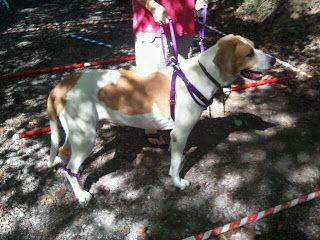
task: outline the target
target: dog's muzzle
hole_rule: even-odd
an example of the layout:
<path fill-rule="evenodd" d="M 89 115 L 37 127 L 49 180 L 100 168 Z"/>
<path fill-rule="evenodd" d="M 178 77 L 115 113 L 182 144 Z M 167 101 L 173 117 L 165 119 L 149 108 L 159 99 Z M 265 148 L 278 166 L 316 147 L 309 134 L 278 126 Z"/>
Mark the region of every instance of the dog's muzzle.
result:
<path fill-rule="evenodd" d="M 242 75 L 246 77 L 254 80 L 258 80 L 262 78 L 263 74 L 260 72 L 263 72 L 270 69 L 276 62 L 276 58 L 273 56 L 265 53 L 260 50 L 256 50 L 256 64 L 250 69 L 242 71 Z"/>

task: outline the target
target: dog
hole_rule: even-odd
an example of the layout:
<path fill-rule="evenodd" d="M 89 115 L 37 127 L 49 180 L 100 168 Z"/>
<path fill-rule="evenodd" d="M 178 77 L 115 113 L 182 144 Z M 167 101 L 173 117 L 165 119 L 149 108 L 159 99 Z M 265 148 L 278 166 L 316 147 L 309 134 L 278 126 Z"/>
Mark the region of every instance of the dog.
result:
<path fill-rule="evenodd" d="M 77 200 L 82 204 L 89 202 L 92 196 L 89 192 L 83 190 L 78 181 L 78 171 L 81 165 L 91 152 L 95 142 L 96 134 L 96 126 L 99 120 L 104 119 L 111 123 L 145 129 L 171 130 L 170 137 L 171 163 L 169 173 L 171 175 L 174 186 L 182 190 L 189 186 L 189 182 L 178 175 L 182 167 L 183 153 L 189 133 L 198 121 L 204 109 L 193 100 L 183 82 L 177 79 L 176 88 L 175 121 L 171 119 L 169 102 L 170 90 L 170 80 L 173 73 L 173 67 L 169 66 L 158 72 L 155 72 L 147 76 L 140 76 L 135 72 L 127 70 L 87 70 L 68 76 L 51 91 L 48 98 L 47 109 L 51 130 L 51 140 L 50 157 L 48 165 L 52 166 L 58 153 L 60 158 L 69 160 L 65 168 L 66 176 L 72 187 Z M 269 69 L 277 62 L 274 57 L 256 49 L 252 41 L 237 35 L 227 35 L 217 41 L 217 43 L 202 53 L 195 57 L 181 61 L 179 66 L 188 79 L 207 99 L 211 98 L 220 87 L 227 86 L 236 80 L 241 70 L 264 71 Z M 66 134 L 63 146 L 59 149 L 58 117 Z M 222 86 L 219 86 L 209 79 L 213 78 Z"/>

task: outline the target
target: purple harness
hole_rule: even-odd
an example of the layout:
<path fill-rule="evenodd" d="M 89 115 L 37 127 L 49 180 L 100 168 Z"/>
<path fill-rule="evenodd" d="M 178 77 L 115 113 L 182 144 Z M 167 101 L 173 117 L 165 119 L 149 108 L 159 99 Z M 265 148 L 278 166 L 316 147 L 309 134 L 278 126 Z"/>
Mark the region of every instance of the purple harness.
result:
<path fill-rule="evenodd" d="M 172 22 L 170 20 L 169 24 L 172 41 L 174 56 L 171 61 L 174 71 L 171 79 L 170 100 L 170 109 L 171 117 L 175 122 L 175 106 L 176 80 L 178 75 L 184 83 L 188 91 L 195 102 L 201 107 L 206 108 L 211 105 L 213 100 L 213 96 L 209 100 L 190 82 L 180 68 L 178 60 L 178 54 L 176 41 Z M 163 34 L 163 27 L 160 27 L 160 31 L 162 44 L 162 48 L 164 55 L 166 63 L 168 58 L 166 58 L 164 45 Z M 204 51 L 204 47 L 202 43 L 203 38 L 204 34 L 204 28 L 202 31 L 202 41 L 200 35 L 200 43 L 201 51 Z M 205 70 L 204 66 L 199 63 L 201 68 Z M 214 82 L 220 86 L 215 79 Z M 208 74 L 206 70 L 205 72 L 206 76 Z M 205 17 L 204 20 L 205 22 Z"/>

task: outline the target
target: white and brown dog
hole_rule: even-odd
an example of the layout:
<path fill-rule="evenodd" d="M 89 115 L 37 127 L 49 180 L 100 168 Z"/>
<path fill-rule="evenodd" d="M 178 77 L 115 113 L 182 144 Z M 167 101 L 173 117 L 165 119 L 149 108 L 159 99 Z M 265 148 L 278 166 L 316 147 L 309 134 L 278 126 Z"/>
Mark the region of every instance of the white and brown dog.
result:
<path fill-rule="evenodd" d="M 143 77 L 133 72 L 125 70 L 87 70 L 81 73 L 76 73 L 66 78 L 53 89 L 48 98 L 48 112 L 51 129 L 51 144 L 49 166 L 53 164 L 55 158 L 58 153 L 59 143 L 59 138 L 57 118 L 58 116 L 66 134 L 66 138 L 60 155 L 66 154 L 67 149 L 71 150 L 70 160 L 65 168 L 67 177 L 74 191 L 76 197 L 80 203 L 87 203 L 91 198 L 91 194 L 81 188 L 77 178 L 77 173 L 81 165 L 91 152 L 95 141 L 97 123 L 101 118 L 117 124 L 146 129 L 172 129 L 170 146 L 171 150 L 171 164 L 169 173 L 175 186 L 184 190 L 190 183 L 186 180 L 180 178 L 179 173 L 182 167 L 183 152 L 189 133 L 200 118 L 204 108 L 195 103 L 182 81 L 177 80 L 176 92 L 175 121 L 170 117 L 169 95 L 170 89 L 170 82 L 173 71 L 173 67 L 167 67 L 162 70 Z M 180 66 L 186 76 L 207 99 L 211 98 L 219 87 L 209 79 L 208 74 L 223 86 L 227 86 L 237 79 L 238 74 L 243 70 L 263 71 L 269 69 L 275 62 L 275 58 L 254 48 L 254 44 L 250 41 L 239 36 L 229 35 L 222 38 L 213 46 L 201 54 L 193 58 L 181 61 Z M 200 66 L 199 62 L 206 68 L 206 74 Z"/>

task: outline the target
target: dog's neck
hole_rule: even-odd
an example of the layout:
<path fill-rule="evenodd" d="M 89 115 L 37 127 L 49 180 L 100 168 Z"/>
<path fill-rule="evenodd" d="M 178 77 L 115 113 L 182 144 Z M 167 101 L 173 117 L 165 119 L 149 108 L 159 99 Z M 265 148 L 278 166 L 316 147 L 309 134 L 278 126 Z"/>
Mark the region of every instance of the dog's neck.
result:
<path fill-rule="evenodd" d="M 209 75 L 218 81 L 222 87 L 230 85 L 232 82 L 236 80 L 236 76 L 225 76 L 225 75 L 221 73 L 220 69 L 214 64 L 213 60 L 217 52 L 219 46 L 215 45 L 211 47 L 204 52 L 199 55 L 198 58 L 199 62 L 204 66 Z"/>

